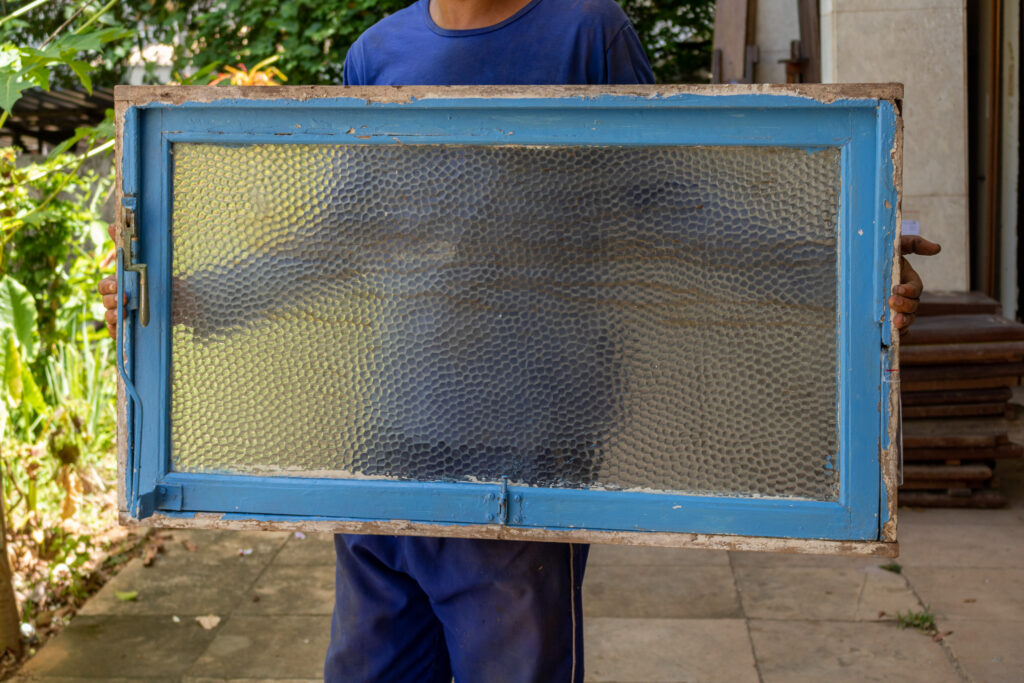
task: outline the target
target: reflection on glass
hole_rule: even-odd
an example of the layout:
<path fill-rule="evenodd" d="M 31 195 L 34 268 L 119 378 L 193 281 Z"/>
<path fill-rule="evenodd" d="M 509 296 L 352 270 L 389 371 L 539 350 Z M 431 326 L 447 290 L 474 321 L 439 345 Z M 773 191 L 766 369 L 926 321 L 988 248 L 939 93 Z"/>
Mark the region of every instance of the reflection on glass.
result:
<path fill-rule="evenodd" d="M 175 145 L 173 182 L 172 382 L 171 451 L 175 471 L 487 481 L 566 487 L 642 488 L 661 491 L 835 499 L 837 495 L 836 234 L 840 153 L 835 149 L 652 147 L 515 147 L 436 145 Z"/>

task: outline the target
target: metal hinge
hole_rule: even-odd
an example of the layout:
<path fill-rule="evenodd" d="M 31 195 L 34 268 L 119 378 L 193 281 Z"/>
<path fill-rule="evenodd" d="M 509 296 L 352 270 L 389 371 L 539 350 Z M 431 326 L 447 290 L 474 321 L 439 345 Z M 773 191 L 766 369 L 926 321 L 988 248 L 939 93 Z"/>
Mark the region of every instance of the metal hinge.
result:
<path fill-rule="evenodd" d="M 488 522 L 495 523 L 505 526 L 510 524 L 515 525 L 521 524 L 524 518 L 522 505 L 523 497 L 521 493 L 515 493 L 510 495 L 507 478 L 503 478 L 501 488 L 496 492 L 489 493 L 484 497 L 486 509 L 486 518 Z"/>
<path fill-rule="evenodd" d="M 127 272 L 135 272 L 139 274 L 138 291 L 138 320 L 143 327 L 147 326 L 150 318 L 147 265 L 138 261 L 139 234 L 136 228 L 135 214 L 134 210 L 128 207 L 122 207 L 121 236 L 122 248 L 118 250 L 123 270 Z"/>
<path fill-rule="evenodd" d="M 163 484 L 158 484 L 155 489 L 154 503 L 156 509 L 179 511 L 182 509 L 182 503 L 183 495 L 181 485 Z"/>
<path fill-rule="evenodd" d="M 181 485 L 169 484 L 158 484 L 155 488 L 139 496 L 137 518 L 142 519 L 150 516 L 157 510 L 178 511 L 182 509 L 183 492 Z"/>

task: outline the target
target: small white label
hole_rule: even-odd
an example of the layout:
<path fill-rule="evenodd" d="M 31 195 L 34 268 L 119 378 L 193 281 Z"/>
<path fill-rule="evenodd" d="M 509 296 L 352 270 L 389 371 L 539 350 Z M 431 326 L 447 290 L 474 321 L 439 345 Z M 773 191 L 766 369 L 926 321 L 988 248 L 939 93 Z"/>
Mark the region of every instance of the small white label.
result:
<path fill-rule="evenodd" d="M 917 220 L 902 220 L 901 225 L 901 229 L 902 235 L 920 235 L 920 222 Z"/>

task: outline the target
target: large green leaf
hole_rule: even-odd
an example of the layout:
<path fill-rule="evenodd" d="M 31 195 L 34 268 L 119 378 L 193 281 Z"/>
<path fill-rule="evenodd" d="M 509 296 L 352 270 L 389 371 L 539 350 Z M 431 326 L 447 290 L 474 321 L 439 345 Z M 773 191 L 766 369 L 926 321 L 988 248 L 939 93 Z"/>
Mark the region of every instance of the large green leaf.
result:
<path fill-rule="evenodd" d="M 38 333 L 36 329 L 36 310 L 33 298 L 26 288 L 10 276 L 6 275 L 0 279 L 0 330 L 7 329 L 11 330 L 13 334 L 12 340 L 17 342 L 26 360 L 31 360 L 35 357 L 38 340 Z"/>
<path fill-rule="evenodd" d="M 92 95 L 92 82 L 89 72 L 92 67 L 86 62 L 79 60 L 71 60 L 68 64 L 77 76 L 88 94 Z"/>
<path fill-rule="evenodd" d="M 120 27 L 111 27 L 95 30 L 91 29 L 83 33 L 77 33 L 64 34 L 52 42 L 45 51 L 38 52 L 49 56 L 58 54 L 66 57 L 82 51 L 99 51 L 103 45 L 132 35 L 132 33 Z"/>
<path fill-rule="evenodd" d="M 22 376 L 22 365 L 19 352 L 15 344 L 14 338 L 10 333 L 0 337 L 5 342 L 3 352 L 5 357 L 3 383 L 5 394 L 15 403 L 21 400 L 23 387 Z"/>
<path fill-rule="evenodd" d="M 38 414 L 46 414 L 48 408 L 41 391 L 32 374 L 30 367 L 22 362 L 21 368 L 22 400 L 33 408 Z"/>
<path fill-rule="evenodd" d="M 23 91 L 32 87 L 33 83 L 23 79 L 21 73 L 17 72 L 0 69 L 0 108 L 4 111 L 10 112 L 15 104 L 20 98 Z"/>

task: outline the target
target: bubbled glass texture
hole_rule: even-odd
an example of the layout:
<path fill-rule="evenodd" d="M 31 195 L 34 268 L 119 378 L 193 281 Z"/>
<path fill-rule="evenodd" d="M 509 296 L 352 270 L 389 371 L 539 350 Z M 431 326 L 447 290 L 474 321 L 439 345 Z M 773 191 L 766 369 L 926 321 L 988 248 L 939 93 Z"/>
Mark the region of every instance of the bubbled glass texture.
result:
<path fill-rule="evenodd" d="M 837 495 L 837 232 L 839 151 L 778 148 L 396 145 L 174 145 L 170 455 L 174 471 L 461 481 L 499 481 L 538 486 L 607 488 L 834 500 Z"/>

